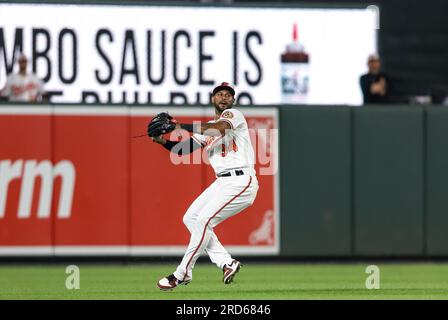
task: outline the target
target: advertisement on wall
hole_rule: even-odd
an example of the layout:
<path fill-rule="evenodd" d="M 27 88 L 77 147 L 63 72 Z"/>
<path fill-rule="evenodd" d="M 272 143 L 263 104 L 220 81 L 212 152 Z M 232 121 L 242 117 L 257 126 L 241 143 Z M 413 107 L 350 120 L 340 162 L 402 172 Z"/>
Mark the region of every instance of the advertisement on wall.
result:
<path fill-rule="evenodd" d="M 203 149 L 184 156 L 174 155 L 147 137 L 132 138 L 146 132 L 147 121 L 159 112 L 167 111 L 179 122 L 206 121 L 212 117 L 213 108 L 128 108 L 124 106 L 119 108 L 86 106 L 68 107 L 6 106 L 0 106 L 0 137 L 14 137 L 14 139 L 2 139 L 0 146 L 0 256 L 31 255 L 121 255 L 125 256 L 182 255 L 189 241 L 190 235 L 183 222 L 183 216 L 190 205 L 216 178 Z M 278 162 L 278 121 L 277 110 L 272 108 L 240 108 L 247 120 L 256 157 L 255 168 L 260 187 L 254 205 L 216 226 L 215 232 L 230 253 L 246 255 L 262 254 L 277 255 L 280 249 Z M 187 131 L 175 130 L 168 138 L 172 140 L 189 138 Z"/>
<path fill-rule="evenodd" d="M 32 70 L 45 82 L 45 88 L 50 94 L 50 101 L 56 103 L 75 103 L 208 104 L 212 87 L 224 81 L 230 82 L 238 89 L 238 104 L 337 104 L 360 105 L 362 100 L 358 77 L 366 71 L 366 60 L 369 54 L 376 52 L 377 15 L 372 10 L 360 9 L 249 8 L 239 7 L 205 7 L 85 5 L 31 4 L 11 4 L 1 3 L 0 8 L 0 87 L 4 87 L 7 74 L 16 71 L 15 61 L 20 50 L 29 57 Z"/>

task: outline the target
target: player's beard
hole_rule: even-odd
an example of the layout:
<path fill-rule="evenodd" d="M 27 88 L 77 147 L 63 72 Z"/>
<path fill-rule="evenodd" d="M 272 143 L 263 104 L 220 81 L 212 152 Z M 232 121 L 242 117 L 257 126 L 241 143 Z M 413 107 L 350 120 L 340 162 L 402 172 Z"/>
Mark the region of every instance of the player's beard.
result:
<path fill-rule="evenodd" d="M 219 102 L 221 103 L 216 103 L 214 104 L 216 112 L 219 114 L 220 114 L 226 110 L 231 108 L 233 104 L 234 103 L 228 102 Z"/>

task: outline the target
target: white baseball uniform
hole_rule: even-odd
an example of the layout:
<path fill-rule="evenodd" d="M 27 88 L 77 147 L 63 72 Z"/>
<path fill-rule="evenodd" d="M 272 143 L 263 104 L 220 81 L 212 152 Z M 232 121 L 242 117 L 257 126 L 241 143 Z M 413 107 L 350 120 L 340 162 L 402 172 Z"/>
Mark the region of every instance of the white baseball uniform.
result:
<path fill-rule="evenodd" d="M 258 189 L 258 183 L 254 168 L 255 158 L 246 120 L 240 111 L 232 108 L 224 111 L 219 119 L 211 122 L 227 121 L 231 127 L 224 136 L 216 137 L 194 134 L 193 139 L 200 144 L 207 151 L 210 163 L 214 170 L 217 178 L 190 206 L 184 216 L 183 220 L 191 234 L 190 242 L 182 261 L 174 273 L 176 278 L 184 281 L 192 279 L 192 270 L 198 257 L 205 250 L 212 261 L 221 269 L 233 260 L 230 255 L 220 242 L 212 229 L 226 219 L 239 213 L 254 202 Z M 224 174 L 229 176 L 220 176 Z"/>
<path fill-rule="evenodd" d="M 43 83 L 38 77 L 33 74 L 22 75 L 20 74 L 12 74 L 8 76 L 5 87 L 1 92 L 1 96 L 8 96 L 10 101 L 31 102 L 35 102 L 38 98 L 43 92 Z"/>

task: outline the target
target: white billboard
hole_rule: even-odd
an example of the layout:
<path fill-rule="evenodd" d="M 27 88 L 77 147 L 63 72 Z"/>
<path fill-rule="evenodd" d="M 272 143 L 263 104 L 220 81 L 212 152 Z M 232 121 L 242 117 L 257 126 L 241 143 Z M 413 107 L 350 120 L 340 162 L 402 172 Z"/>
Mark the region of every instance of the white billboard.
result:
<path fill-rule="evenodd" d="M 376 51 L 376 15 L 371 9 L 315 9 L 281 8 L 138 6 L 95 5 L 9 4 L 1 3 L 0 8 L 0 88 L 5 84 L 6 74 L 17 68 L 13 63 L 14 52 L 21 50 L 31 59 L 31 64 L 37 75 L 45 81 L 45 89 L 53 93 L 52 102 L 63 102 L 208 104 L 212 87 L 224 81 L 232 83 L 236 88 L 239 104 L 268 104 L 290 103 L 317 104 L 341 104 L 358 105 L 363 102 L 358 77 L 366 71 L 366 57 Z"/>

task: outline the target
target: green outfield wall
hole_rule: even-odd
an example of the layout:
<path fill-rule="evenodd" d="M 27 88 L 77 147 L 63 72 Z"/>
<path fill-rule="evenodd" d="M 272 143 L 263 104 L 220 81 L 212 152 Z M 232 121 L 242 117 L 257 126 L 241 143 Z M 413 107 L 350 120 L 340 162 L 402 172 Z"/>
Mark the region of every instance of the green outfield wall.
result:
<path fill-rule="evenodd" d="M 291 107 L 280 107 L 281 215 L 281 254 L 285 256 L 342 256 L 353 257 L 376 256 L 419 257 L 448 255 L 448 107 L 392 106 L 336 107 Z"/>

